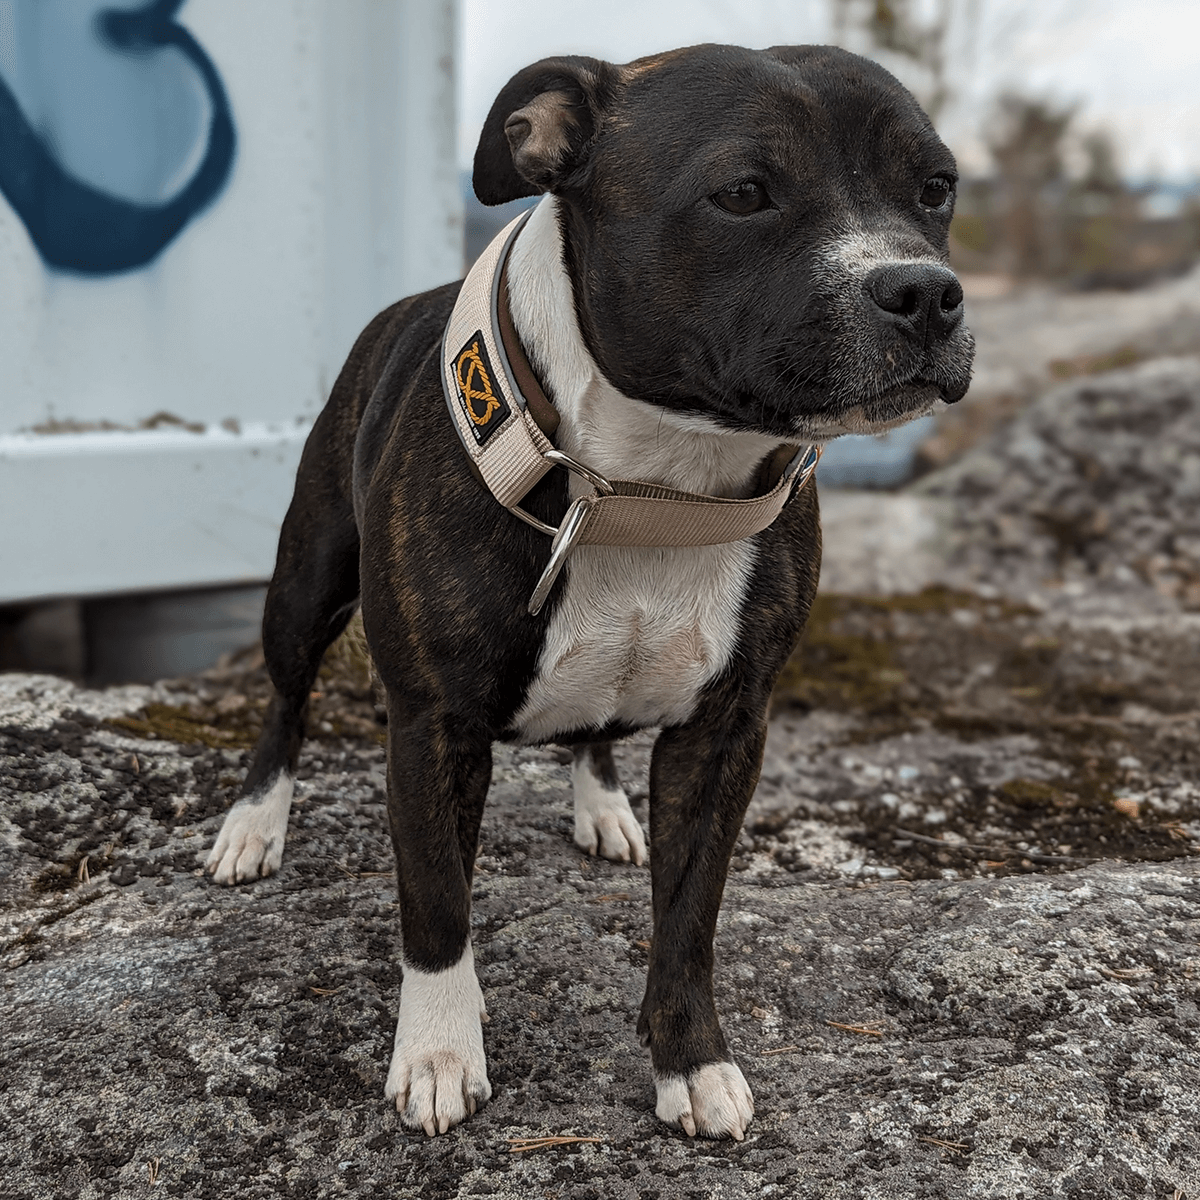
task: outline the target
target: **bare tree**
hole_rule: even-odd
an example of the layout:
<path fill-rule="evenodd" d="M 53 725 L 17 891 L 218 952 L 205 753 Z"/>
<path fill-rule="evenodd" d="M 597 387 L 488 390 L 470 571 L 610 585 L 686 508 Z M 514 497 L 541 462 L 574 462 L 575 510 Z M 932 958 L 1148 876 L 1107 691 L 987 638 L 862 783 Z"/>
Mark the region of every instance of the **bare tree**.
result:
<path fill-rule="evenodd" d="M 997 168 L 1007 244 L 1013 273 L 1023 277 L 1056 272 L 1061 266 L 1064 251 L 1060 217 L 1065 183 L 1064 143 L 1075 112 L 1074 106 L 1056 106 L 1053 102 L 1008 92 L 999 99 L 994 130 L 988 143 Z"/>

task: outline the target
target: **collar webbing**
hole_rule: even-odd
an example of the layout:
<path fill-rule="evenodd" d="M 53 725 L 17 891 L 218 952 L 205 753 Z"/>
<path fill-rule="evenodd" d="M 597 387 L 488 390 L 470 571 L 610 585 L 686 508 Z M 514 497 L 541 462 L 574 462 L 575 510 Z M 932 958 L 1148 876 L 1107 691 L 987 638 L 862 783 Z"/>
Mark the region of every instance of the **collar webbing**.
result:
<path fill-rule="evenodd" d="M 610 481 L 555 450 L 542 426 L 553 432 L 558 416 L 536 381 L 508 315 L 503 276 L 508 254 L 529 213 L 517 217 L 492 241 L 468 273 L 446 327 L 442 345 L 443 392 L 455 429 L 474 467 L 497 501 L 523 520 L 553 536 L 551 560 L 530 602 L 530 612 L 538 612 L 570 550 L 577 544 L 661 547 L 701 546 L 736 541 L 761 532 L 773 522 L 793 492 L 808 482 L 822 453 L 819 446 L 794 447 L 779 477 L 763 494 L 742 500 L 684 492 L 655 484 L 625 480 Z M 538 521 L 519 507 L 520 501 L 553 466 L 563 466 L 588 481 L 594 491 L 573 501 L 558 529 Z"/>

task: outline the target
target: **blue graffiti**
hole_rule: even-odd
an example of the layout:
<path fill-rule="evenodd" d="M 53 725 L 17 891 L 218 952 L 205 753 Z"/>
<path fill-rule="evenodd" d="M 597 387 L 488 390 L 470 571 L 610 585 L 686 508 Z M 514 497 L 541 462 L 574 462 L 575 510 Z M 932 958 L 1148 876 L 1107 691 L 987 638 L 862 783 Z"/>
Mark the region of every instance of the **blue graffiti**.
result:
<path fill-rule="evenodd" d="M 154 0 L 134 8 L 109 7 L 91 16 L 88 1 L 10 0 L 9 17 L 25 18 L 20 42 L 10 29 L 8 76 L 0 69 L 0 191 L 20 217 L 45 264 L 55 269 L 88 275 L 116 274 L 147 266 L 222 190 L 230 174 L 235 152 L 235 133 L 228 99 L 216 69 L 195 38 L 174 19 L 184 0 Z M 20 100 L 37 109 L 30 118 Z"/>

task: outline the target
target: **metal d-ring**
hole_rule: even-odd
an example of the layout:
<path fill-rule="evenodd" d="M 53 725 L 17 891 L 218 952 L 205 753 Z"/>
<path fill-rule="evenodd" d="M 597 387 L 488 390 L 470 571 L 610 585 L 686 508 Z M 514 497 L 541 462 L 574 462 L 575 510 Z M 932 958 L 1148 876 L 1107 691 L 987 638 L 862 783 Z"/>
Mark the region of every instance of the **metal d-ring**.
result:
<path fill-rule="evenodd" d="M 543 457 L 551 463 L 579 476 L 589 483 L 602 495 L 613 495 L 615 490 L 612 485 L 606 478 L 562 452 L 553 448 L 543 452 Z M 555 537 L 561 528 L 550 525 L 533 516 L 518 505 L 511 505 L 508 511 L 526 523 L 551 537 Z"/>
<path fill-rule="evenodd" d="M 575 546 L 587 523 L 594 497 L 581 497 L 572 502 L 565 515 L 562 523 L 555 533 L 549 560 L 531 596 L 527 607 L 530 615 L 537 615 L 541 610 L 551 590 L 569 555 Z"/>
<path fill-rule="evenodd" d="M 537 519 L 515 504 L 508 509 L 516 517 L 553 538 L 549 560 L 528 602 L 529 615 L 537 615 L 542 608 L 556 580 L 583 531 L 590 513 L 590 507 L 597 496 L 583 496 L 573 501 L 568 508 L 558 528 Z M 600 496 L 616 494 L 612 484 L 603 476 L 556 449 L 543 451 L 543 457 L 551 463 L 579 476 L 591 485 Z"/>
<path fill-rule="evenodd" d="M 591 484 L 602 495 L 614 495 L 614 488 L 606 478 L 562 452 L 553 448 L 543 452 L 543 457 L 556 465 L 562 466 L 570 472 L 578 475 Z"/>
<path fill-rule="evenodd" d="M 800 463 L 797 473 L 797 487 L 803 488 L 817 467 L 824 451 L 824 445 L 810 444 L 802 454 Z"/>

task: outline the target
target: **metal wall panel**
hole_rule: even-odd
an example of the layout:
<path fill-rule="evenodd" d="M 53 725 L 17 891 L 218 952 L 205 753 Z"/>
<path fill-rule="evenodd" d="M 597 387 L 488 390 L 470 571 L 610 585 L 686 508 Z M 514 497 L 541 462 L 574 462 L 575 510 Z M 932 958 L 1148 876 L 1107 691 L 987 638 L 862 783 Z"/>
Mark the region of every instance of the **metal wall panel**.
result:
<path fill-rule="evenodd" d="M 460 275 L 462 256 L 461 206 L 455 161 L 455 0 L 189 0 L 175 4 L 140 0 L 0 0 L 0 601 L 257 581 L 268 577 L 302 442 L 360 328 L 386 303 Z M 221 143 L 220 111 L 227 112 L 231 146 Z"/>

